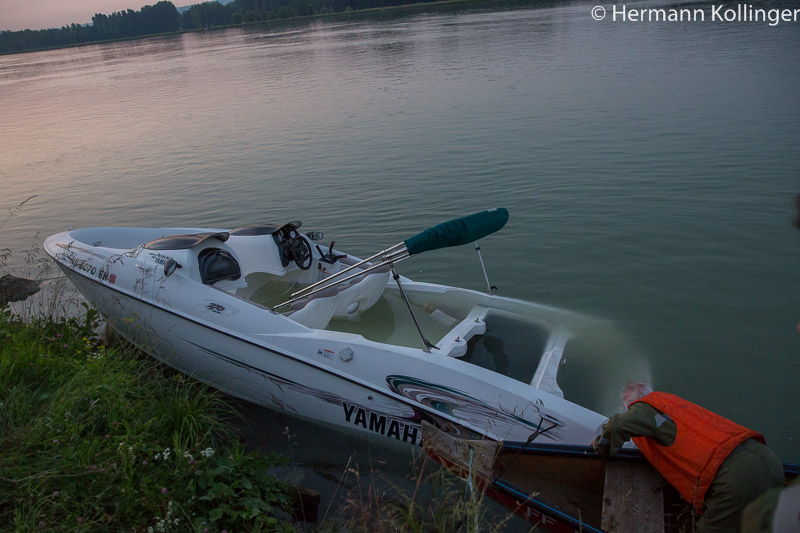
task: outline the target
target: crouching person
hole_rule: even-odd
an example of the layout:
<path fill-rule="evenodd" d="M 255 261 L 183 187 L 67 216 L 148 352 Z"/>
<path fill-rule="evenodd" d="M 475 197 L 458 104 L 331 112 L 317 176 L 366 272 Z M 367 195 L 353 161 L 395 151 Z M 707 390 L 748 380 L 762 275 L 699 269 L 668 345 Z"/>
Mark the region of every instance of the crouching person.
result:
<path fill-rule="evenodd" d="M 631 439 L 655 468 L 694 508 L 700 517 L 696 525 L 696 531 L 706 533 L 739 532 L 743 508 L 765 490 L 783 485 L 784 473 L 780 460 L 766 445 L 762 435 L 670 393 L 654 392 L 646 384 L 636 382 L 627 385 L 622 394 L 623 404 L 627 411 L 611 418 L 603 427 L 602 433 L 593 443 L 596 453 L 610 457 L 627 441 Z"/>

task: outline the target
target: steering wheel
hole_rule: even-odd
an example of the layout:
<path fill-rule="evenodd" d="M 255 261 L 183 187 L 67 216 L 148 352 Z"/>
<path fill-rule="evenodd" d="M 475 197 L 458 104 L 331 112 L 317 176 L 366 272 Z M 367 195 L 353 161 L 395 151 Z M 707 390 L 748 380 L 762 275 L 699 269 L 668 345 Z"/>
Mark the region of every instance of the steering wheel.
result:
<path fill-rule="evenodd" d="M 289 242 L 289 249 L 292 257 L 299 268 L 303 270 L 308 270 L 313 262 L 312 250 L 308 242 L 303 237 L 298 234 Z"/>
<path fill-rule="evenodd" d="M 281 263 L 281 264 L 285 269 L 292 260 L 292 256 L 289 244 L 292 240 L 289 236 L 288 231 L 284 228 L 282 228 L 273 234 L 273 237 L 278 247 Z"/>

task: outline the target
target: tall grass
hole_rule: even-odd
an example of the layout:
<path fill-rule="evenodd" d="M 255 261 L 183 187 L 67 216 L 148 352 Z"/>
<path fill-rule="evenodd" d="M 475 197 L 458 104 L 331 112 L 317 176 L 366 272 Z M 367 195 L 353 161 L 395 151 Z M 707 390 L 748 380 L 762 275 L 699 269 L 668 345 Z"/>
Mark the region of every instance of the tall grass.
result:
<path fill-rule="evenodd" d="M 334 516 L 325 518 L 318 530 L 326 533 L 341 532 L 384 533 L 392 532 L 417 533 L 497 533 L 503 531 L 513 517 L 510 513 L 496 514 L 491 507 L 484 491 L 479 488 L 475 478 L 462 480 L 424 454 L 413 461 L 409 477 L 412 486 L 406 488 L 392 483 L 389 489 L 381 488 L 377 482 L 375 472 L 370 472 L 369 481 L 365 486 L 358 466 L 346 467 L 345 474 L 353 477 L 352 487 Z"/>
<path fill-rule="evenodd" d="M 232 437 L 231 410 L 219 393 L 139 356 L 129 347 L 110 349 L 98 343 L 94 334 L 97 317 L 90 312 L 83 319 L 37 320 L 29 323 L 0 311 L 0 514 L 0 522 L 17 531 L 213 531 L 230 530 L 267 531 L 292 529 L 283 508 L 289 501 L 282 485 L 267 473 L 268 468 L 283 461 L 272 454 L 245 453 Z"/>

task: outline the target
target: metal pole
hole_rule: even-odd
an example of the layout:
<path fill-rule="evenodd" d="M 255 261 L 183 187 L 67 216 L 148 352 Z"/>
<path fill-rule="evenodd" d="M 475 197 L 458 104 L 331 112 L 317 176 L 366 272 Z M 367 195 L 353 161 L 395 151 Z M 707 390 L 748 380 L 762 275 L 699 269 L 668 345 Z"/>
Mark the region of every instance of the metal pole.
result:
<path fill-rule="evenodd" d="M 333 274 L 327 278 L 310 285 L 291 295 L 293 298 L 303 293 L 310 291 L 320 285 L 327 283 L 333 278 L 338 277 L 345 273 L 350 271 L 384 254 L 391 256 L 392 255 L 396 255 L 404 250 L 398 251 L 397 248 L 404 245 L 404 243 L 399 243 L 387 249 L 377 253 L 372 256 Z"/>
<path fill-rule="evenodd" d="M 498 288 L 491 285 L 489 281 L 488 275 L 485 267 L 480 248 L 478 241 L 475 241 L 475 247 L 479 260 L 483 273 L 487 286 L 487 293 L 492 296 L 493 290 Z"/>
<path fill-rule="evenodd" d="M 424 351 L 429 354 L 431 348 L 440 349 L 429 342 L 424 335 L 414 313 L 410 303 L 404 291 L 400 282 L 399 275 L 392 265 L 391 271 L 394 279 L 400 291 L 401 295 L 407 306 L 416 327 L 420 335 L 424 345 Z"/>
<path fill-rule="evenodd" d="M 379 263 L 371 265 L 365 269 L 354 273 L 344 278 L 332 281 L 326 285 L 320 286 L 323 282 L 329 282 L 331 278 L 336 276 L 331 276 L 314 284 L 315 290 L 310 290 L 312 285 L 292 294 L 292 298 L 285 302 L 278 304 L 272 308 L 273 311 L 308 297 L 312 295 L 348 281 L 359 276 L 365 275 L 384 266 L 399 262 L 409 257 L 408 253 L 405 256 L 400 256 L 390 261 L 389 260 Z"/>

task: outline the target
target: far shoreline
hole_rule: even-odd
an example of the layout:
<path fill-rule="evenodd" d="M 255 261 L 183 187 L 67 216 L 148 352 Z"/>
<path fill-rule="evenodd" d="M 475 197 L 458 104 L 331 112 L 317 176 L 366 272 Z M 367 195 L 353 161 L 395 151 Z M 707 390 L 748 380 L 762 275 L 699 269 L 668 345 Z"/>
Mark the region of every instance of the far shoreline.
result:
<path fill-rule="evenodd" d="M 319 19 L 387 12 L 399 13 L 405 11 L 413 11 L 431 7 L 468 6 L 516 5 L 522 5 L 534 3 L 529 0 L 517 0 L 510 2 L 502 0 L 437 0 L 430 2 L 418 2 L 394 6 L 378 7 L 363 9 L 285 18 L 240 23 L 179 30 L 171 32 L 149 34 L 103 40 L 76 43 L 59 46 L 32 48 L 5 52 L 0 52 L 0 56 L 7 55 L 14 55 L 83 47 L 88 46 L 140 40 L 158 37 L 170 36 L 235 28 L 262 26 L 277 23 L 295 22 Z M 26 29 L 14 31 L 42 31 Z"/>

